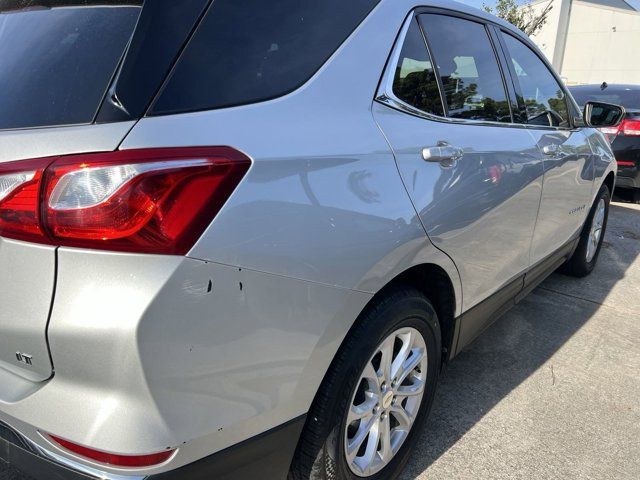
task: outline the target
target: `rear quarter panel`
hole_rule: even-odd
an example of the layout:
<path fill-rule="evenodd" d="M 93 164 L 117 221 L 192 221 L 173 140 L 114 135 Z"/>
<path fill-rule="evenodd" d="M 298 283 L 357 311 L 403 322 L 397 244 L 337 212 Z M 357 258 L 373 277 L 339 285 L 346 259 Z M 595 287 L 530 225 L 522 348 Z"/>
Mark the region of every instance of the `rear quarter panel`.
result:
<path fill-rule="evenodd" d="M 134 128 L 121 147 L 125 149 L 155 146 L 229 145 L 242 151 L 253 159 L 253 165 L 246 177 L 188 256 L 195 258 L 351 289 L 374 293 L 396 275 L 431 256 L 456 279 L 456 268 L 447 257 L 430 245 L 398 173 L 391 150 L 372 117 L 371 105 L 389 53 L 404 19 L 414 2 L 382 2 L 321 70 L 302 88 L 282 98 L 253 105 L 211 111 L 145 118 Z M 459 280 L 453 282 L 460 294 Z"/>

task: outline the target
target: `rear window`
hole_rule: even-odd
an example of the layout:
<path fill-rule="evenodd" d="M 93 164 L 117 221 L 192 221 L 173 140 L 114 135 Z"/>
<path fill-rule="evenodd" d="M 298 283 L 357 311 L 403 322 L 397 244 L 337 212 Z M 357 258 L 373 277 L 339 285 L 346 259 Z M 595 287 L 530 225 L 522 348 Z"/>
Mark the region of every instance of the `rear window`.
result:
<path fill-rule="evenodd" d="M 91 123 L 106 91 L 126 46 L 133 32 L 140 10 L 141 2 L 103 1 L 0 1 L 0 129 L 10 129 Z"/>
<path fill-rule="evenodd" d="M 614 89 L 609 88 L 603 89 L 599 87 L 591 89 L 581 87 L 569 89 L 579 105 L 584 106 L 587 102 L 591 101 L 621 105 L 628 109 L 635 110 L 640 110 L 640 87 L 626 87 Z"/>
<path fill-rule="evenodd" d="M 219 108 L 256 102 L 281 96 L 298 88 L 316 72 L 371 11 L 380 0 L 280 0 L 272 3 L 261 0 L 215 0 L 182 55 L 171 76 L 151 110 L 152 115 Z"/>

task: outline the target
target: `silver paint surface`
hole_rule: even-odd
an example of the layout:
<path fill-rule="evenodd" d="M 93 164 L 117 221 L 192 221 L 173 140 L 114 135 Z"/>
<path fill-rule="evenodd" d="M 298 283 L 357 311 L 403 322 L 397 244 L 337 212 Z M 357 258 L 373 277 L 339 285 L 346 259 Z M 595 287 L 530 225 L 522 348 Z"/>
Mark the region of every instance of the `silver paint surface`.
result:
<path fill-rule="evenodd" d="M 460 271 L 464 295 L 464 310 L 471 308 L 527 269 L 530 264 L 529 253 L 542 191 L 543 164 L 527 130 L 519 127 L 461 124 L 434 121 L 410 115 L 377 103 L 373 106 L 374 114 L 394 150 L 399 170 L 433 244 L 451 257 Z M 449 165 L 425 161 L 422 156 L 422 149 L 439 143 L 445 142 L 463 150 L 465 156 Z"/>
<path fill-rule="evenodd" d="M 49 432 L 92 447 L 117 453 L 138 454 L 179 447 L 176 455 L 168 464 L 136 472 L 143 475 L 169 470 L 192 462 L 261 433 L 307 412 L 325 373 L 352 324 L 373 295 L 408 268 L 425 264 L 437 265 L 449 275 L 455 291 L 456 317 L 529 267 L 535 257 L 560 246 L 559 242 L 580 227 L 580 218 L 560 222 L 576 205 L 590 204 L 604 177 L 616 167 L 603 135 L 593 130 L 568 134 L 489 125 L 456 125 L 419 118 L 375 102 L 379 82 L 402 22 L 416 5 L 415 0 L 384 0 L 307 85 L 284 97 L 258 104 L 220 110 L 143 119 L 134 126 L 127 124 L 0 132 L 0 161 L 91 151 L 153 147 L 227 145 L 243 151 L 254 160 L 249 172 L 187 258 L 59 249 L 57 285 L 48 334 L 55 374 L 49 381 L 51 366 L 30 377 L 21 366 L 0 366 L 0 419 L 46 450 L 116 476 L 124 472 L 78 459 L 45 441 L 38 431 Z M 30 283 L 35 294 L 21 286 L 2 294 L 30 331 L 24 352 L 46 348 L 45 326 L 53 285 L 54 249 L 0 241 L 0 266 L 29 267 L 25 273 L 1 272 L 2 286 Z M 464 150 L 464 156 L 448 167 L 421 159 L 423 148 L 434 146 L 441 140 Z M 0 362 L 15 356 L 14 339 L 2 340 L 18 320 L 0 315 Z M 557 142 L 570 155 L 562 160 L 545 158 L 540 147 L 543 142 Z M 455 2 L 435 1 L 428 4 L 491 18 L 487 14 Z M 30 307 L 18 303 L 29 294 L 38 300 Z"/>
<path fill-rule="evenodd" d="M 0 368 L 35 382 L 44 381 L 51 376 L 52 370 L 46 338 L 46 330 L 55 279 L 55 247 L 32 245 L 0 238 Z M 31 366 L 19 362 L 16 357 L 16 351 L 33 357 Z"/>
<path fill-rule="evenodd" d="M 583 131 L 560 130 L 543 130 L 529 129 L 540 150 L 540 156 L 544 166 L 544 186 L 532 248 L 531 257 L 533 265 L 553 253 L 557 248 L 576 236 L 580 231 L 592 204 L 592 194 L 595 177 L 594 170 L 594 156 L 589 142 Z M 545 155 L 544 150 L 549 145 L 557 152 L 552 155 Z"/>

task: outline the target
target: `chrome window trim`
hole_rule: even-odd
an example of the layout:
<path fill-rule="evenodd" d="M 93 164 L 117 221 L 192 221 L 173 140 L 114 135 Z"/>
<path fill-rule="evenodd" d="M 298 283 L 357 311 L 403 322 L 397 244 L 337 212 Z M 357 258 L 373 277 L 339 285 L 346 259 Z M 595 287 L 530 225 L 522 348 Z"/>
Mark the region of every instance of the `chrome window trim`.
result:
<path fill-rule="evenodd" d="M 412 21 L 416 20 L 416 8 L 408 14 L 401 28 L 386 66 L 374 100 L 389 107 L 407 114 L 428 120 L 442 123 L 468 125 L 537 130 L 558 131 L 577 131 L 580 127 L 563 127 L 541 126 L 510 122 L 501 122 L 482 120 L 459 119 L 447 117 L 443 117 L 425 112 L 399 99 L 393 92 L 393 85 L 395 77 L 395 70 L 400 58 L 403 46 Z M 430 58 L 433 58 L 425 41 L 425 48 Z M 503 79 L 507 75 L 511 77 L 510 72 L 503 73 Z M 478 17 L 478 21 L 487 24 L 485 20 Z M 440 98 L 444 102 L 442 93 L 439 86 Z"/>

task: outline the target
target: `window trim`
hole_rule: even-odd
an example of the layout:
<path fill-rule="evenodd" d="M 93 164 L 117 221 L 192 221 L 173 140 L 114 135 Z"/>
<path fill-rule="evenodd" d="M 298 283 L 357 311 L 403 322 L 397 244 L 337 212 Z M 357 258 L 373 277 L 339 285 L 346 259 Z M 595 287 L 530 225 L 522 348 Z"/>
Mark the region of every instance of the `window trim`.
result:
<path fill-rule="evenodd" d="M 508 86 L 507 74 L 504 70 L 501 53 L 498 49 L 491 31 L 496 25 L 485 19 L 454 10 L 434 7 L 420 7 L 410 11 L 403 23 L 386 65 L 376 96 L 374 100 L 390 107 L 408 114 L 428 120 L 444 123 L 455 124 L 512 128 L 525 128 L 524 124 L 514 122 L 514 118 L 512 93 Z M 444 111 L 448 115 L 448 107 L 444 94 L 442 82 L 426 35 L 418 19 L 420 14 L 439 14 L 459 18 L 481 24 L 485 27 L 489 41 L 493 49 L 497 64 L 501 74 L 505 91 L 509 104 L 511 116 L 511 123 L 485 120 L 475 120 L 444 117 L 423 111 L 397 98 L 393 91 L 393 85 L 395 77 L 395 68 L 398 63 L 404 43 L 412 21 L 417 22 L 425 41 L 425 48 L 434 68 L 438 82 L 440 96 Z"/>
<path fill-rule="evenodd" d="M 550 127 L 530 125 L 516 121 L 516 111 L 512 109 L 518 106 L 518 86 L 508 59 L 508 51 L 500 34 L 504 32 L 525 43 L 540 59 L 540 55 L 527 39 L 522 38 L 515 32 L 511 32 L 503 26 L 489 20 L 466 13 L 445 8 L 433 7 L 418 7 L 409 12 L 402 25 L 388 59 L 374 100 L 396 110 L 428 120 L 444 123 L 509 128 L 546 130 L 553 131 L 576 131 L 583 127 L 579 118 L 575 117 L 576 112 L 580 112 L 572 96 L 568 95 L 573 112 L 570 116 L 570 127 Z M 425 112 L 397 98 L 393 92 L 393 83 L 395 76 L 395 68 L 398 62 L 412 20 L 417 20 L 418 15 L 431 13 L 452 16 L 484 24 L 494 49 L 512 111 L 512 123 L 478 120 L 458 119 L 443 117 Z M 568 90 L 555 71 L 545 59 L 541 59 L 567 95 Z M 443 95 L 441 81 L 438 73 L 440 95 L 445 111 L 448 111 Z M 433 63 L 433 56 L 431 50 L 427 44 L 427 52 Z M 422 27 L 418 21 L 421 31 Z"/>
<path fill-rule="evenodd" d="M 502 35 L 508 35 L 521 43 L 527 48 L 540 60 L 559 86 L 565 95 L 565 101 L 567 105 L 568 121 L 569 127 L 533 125 L 526 123 L 521 123 L 526 129 L 541 130 L 564 131 L 574 131 L 579 130 L 581 126 L 576 116 L 580 111 L 568 89 L 562 80 L 546 59 L 533 47 L 530 42 L 501 27 L 496 27 L 496 35 L 498 38 L 515 88 L 516 98 L 522 115 L 527 118 L 525 102 L 521 102 L 524 98 L 520 82 L 512 62 L 512 57 L 504 39 Z"/>

